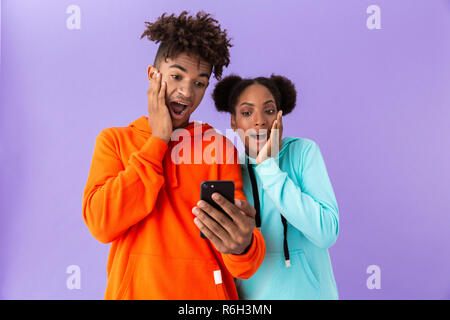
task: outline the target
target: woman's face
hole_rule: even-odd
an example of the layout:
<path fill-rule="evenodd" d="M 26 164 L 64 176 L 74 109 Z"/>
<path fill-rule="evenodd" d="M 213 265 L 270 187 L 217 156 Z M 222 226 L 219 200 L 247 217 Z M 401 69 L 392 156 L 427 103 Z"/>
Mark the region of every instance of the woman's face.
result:
<path fill-rule="evenodd" d="M 238 98 L 235 107 L 235 114 L 231 116 L 231 125 L 233 129 L 237 131 L 245 146 L 246 152 L 254 158 L 265 144 L 270 136 L 270 130 L 277 116 L 277 108 L 274 97 L 266 87 L 260 84 L 252 84 L 245 89 Z"/>

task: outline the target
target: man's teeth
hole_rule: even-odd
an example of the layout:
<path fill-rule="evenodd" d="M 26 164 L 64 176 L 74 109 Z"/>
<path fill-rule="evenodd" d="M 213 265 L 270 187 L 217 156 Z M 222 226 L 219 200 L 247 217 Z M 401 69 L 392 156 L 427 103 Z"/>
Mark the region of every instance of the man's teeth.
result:
<path fill-rule="evenodd" d="M 173 101 L 172 104 L 172 109 L 175 114 L 179 115 L 183 113 L 187 109 L 188 105 L 184 103 L 176 101 Z"/>

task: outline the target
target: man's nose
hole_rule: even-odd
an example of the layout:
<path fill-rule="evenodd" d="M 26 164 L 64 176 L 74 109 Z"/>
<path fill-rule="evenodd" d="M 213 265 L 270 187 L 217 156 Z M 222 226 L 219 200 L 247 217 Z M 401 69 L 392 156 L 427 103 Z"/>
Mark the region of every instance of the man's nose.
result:
<path fill-rule="evenodd" d="M 186 83 L 181 83 L 178 88 L 178 92 L 186 98 L 189 99 L 192 97 L 192 93 L 193 87 L 191 83 L 188 83 L 184 82 Z"/>

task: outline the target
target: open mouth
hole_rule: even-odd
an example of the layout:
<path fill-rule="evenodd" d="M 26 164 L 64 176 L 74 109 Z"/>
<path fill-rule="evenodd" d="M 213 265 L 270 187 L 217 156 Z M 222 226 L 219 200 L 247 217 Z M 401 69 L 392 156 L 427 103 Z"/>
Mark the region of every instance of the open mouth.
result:
<path fill-rule="evenodd" d="M 267 139 L 268 135 L 267 131 L 266 133 L 262 133 L 251 135 L 250 136 L 250 137 L 258 142 L 265 142 Z"/>
<path fill-rule="evenodd" d="M 188 104 L 181 101 L 173 101 L 169 103 L 169 108 L 171 112 L 173 118 L 179 119 L 183 118 L 186 113 L 188 109 Z"/>

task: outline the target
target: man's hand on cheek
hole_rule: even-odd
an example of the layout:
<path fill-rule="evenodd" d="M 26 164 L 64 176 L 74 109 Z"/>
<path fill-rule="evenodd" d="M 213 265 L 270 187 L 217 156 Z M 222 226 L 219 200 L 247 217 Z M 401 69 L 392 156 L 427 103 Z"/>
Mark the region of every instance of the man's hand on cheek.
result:
<path fill-rule="evenodd" d="M 148 110 L 149 118 L 148 116 L 149 125 L 152 131 L 152 135 L 163 140 L 167 143 L 170 139 L 173 130 L 171 117 L 167 106 L 165 102 L 165 98 L 167 83 L 162 81 L 162 75 L 156 68 L 152 67 L 150 74 L 150 85 L 147 92 L 148 98 Z"/>
<path fill-rule="evenodd" d="M 200 200 L 192 210 L 193 214 L 197 217 L 193 220 L 200 230 L 213 244 L 218 251 L 225 254 L 242 254 L 246 252 L 250 246 L 252 242 L 253 231 L 255 227 L 255 209 L 249 205 L 246 201 L 236 199 L 234 204 L 230 202 L 219 194 L 214 192 L 213 199 L 229 216 L 216 209 L 204 201 Z"/>

